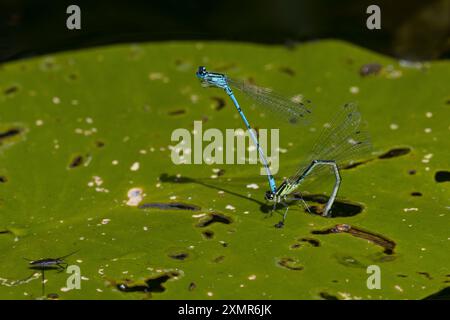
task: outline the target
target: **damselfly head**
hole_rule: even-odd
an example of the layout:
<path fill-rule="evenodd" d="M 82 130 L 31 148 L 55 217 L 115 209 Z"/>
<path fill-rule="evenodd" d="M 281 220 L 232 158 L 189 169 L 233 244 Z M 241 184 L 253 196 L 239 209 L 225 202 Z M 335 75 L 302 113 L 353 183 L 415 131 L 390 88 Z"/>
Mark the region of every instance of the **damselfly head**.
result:
<path fill-rule="evenodd" d="M 206 67 L 202 66 L 199 66 L 198 71 L 196 73 L 197 77 L 201 79 L 207 74 Z"/>
<path fill-rule="evenodd" d="M 273 193 L 269 190 L 270 191 L 266 191 L 265 195 L 265 199 L 269 201 L 273 201 L 274 199 L 274 193 Z"/>
<path fill-rule="evenodd" d="M 226 76 L 223 74 L 211 72 L 208 72 L 204 66 L 199 66 L 198 71 L 197 70 L 196 75 L 200 80 L 203 87 L 216 87 L 220 88 L 225 89 L 228 87 L 227 80 Z"/>

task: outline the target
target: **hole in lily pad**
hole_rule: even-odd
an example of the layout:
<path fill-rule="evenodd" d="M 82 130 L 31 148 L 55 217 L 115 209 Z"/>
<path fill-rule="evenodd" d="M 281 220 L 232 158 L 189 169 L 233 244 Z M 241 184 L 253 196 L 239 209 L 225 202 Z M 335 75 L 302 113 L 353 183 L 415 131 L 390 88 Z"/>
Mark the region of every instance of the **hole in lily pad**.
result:
<path fill-rule="evenodd" d="M 15 85 L 13 85 L 9 87 L 4 90 L 4 94 L 8 96 L 9 95 L 11 95 L 15 93 L 19 90 L 19 87 Z"/>
<path fill-rule="evenodd" d="M 203 236 L 207 239 L 212 239 L 214 236 L 214 232 L 210 230 L 204 230 L 206 231 L 202 232 Z"/>
<path fill-rule="evenodd" d="M 296 73 L 292 68 L 288 67 L 280 67 L 279 70 L 281 72 L 288 75 L 293 77 L 294 75 L 295 77 Z"/>
<path fill-rule="evenodd" d="M 222 256 L 219 256 L 213 259 L 213 262 L 216 263 L 220 263 L 224 260 L 225 256 L 221 255 Z"/>
<path fill-rule="evenodd" d="M 79 74 L 74 73 L 70 73 L 67 77 L 67 79 L 73 81 L 77 80 L 79 76 L 77 75 Z"/>
<path fill-rule="evenodd" d="M 360 166 L 365 164 L 373 160 L 374 159 L 370 159 L 363 161 L 359 161 L 348 164 L 342 167 L 342 170 L 346 170 L 353 169 Z"/>
<path fill-rule="evenodd" d="M 22 129 L 18 128 L 11 128 L 5 131 L 0 131 L 0 143 L 1 141 L 6 139 L 11 138 L 18 135 L 22 132 Z"/>
<path fill-rule="evenodd" d="M 347 201 L 335 200 L 331 208 L 331 213 L 330 211 L 331 218 L 355 216 L 363 211 L 363 206 L 359 204 L 354 203 Z M 316 194 L 312 194 L 310 195 L 304 195 L 302 196 L 304 200 L 321 204 L 320 206 L 310 206 L 309 209 L 312 213 L 316 214 L 321 215 L 323 214 L 324 206 L 328 201 L 329 197 L 324 195 Z M 308 211 L 305 209 L 307 213 Z"/>
<path fill-rule="evenodd" d="M 347 165 L 341 168 L 345 170 L 347 169 L 350 169 L 355 168 L 365 163 L 366 162 L 354 162 L 354 163 Z"/>
<path fill-rule="evenodd" d="M 123 292 L 129 292 L 160 293 L 166 290 L 163 284 L 172 278 L 180 276 L 178 272 L 172 271 L 156 277 L 149 278 L 144 281 L 144 284 L 140 284 L 129 280 L 126 280 L 122 283 L 116 285 L 117 289 Z"/>
<path fill-rule="evenodd" d="M 416 273 L 425 277 L 429 280 L 432 280 L 433 279 L 429 273 L 427 272 L 418 272 Z"/>
<path fill-rule="evenodd" d="M 340 300 L 337 297 L 326 292 L 320 292 L 319 295 L 322 299 L 327 300 Z"/>
<path fill-rule="evenodd" d="M 178 110 L 169 111 L 168 114 L 171 116 L 181 115 L 186 113 L 186 110 L 182 109 L 178 109 Z"/>
<path fill-rule="evenodd" d="M 435 181 L 439 183 L 443 182 L 447 182 L 450 181 L 450 171 L 437 171 L 435 174 Z"/>
<path fill-rule="evenodd" d="M 197 227 L 204 228 L 202 227 L 206 227 L 214 223 L 230 224 L 231 222 L 232 224 L 232 219 L 222 214 L 216 213 L 211 213 L 213 214 L 208 214 L 208 216 L 207 217 L 202 219 L 197 225 Z"/>
<path fill-rule="evenodd" d="M 171 203 L 145 203 L 139 206 L 139 209 L 150 209 L 173 210 L 180 210 L 195 211 L 199 211 L 200 207 L 193 205 L 178 202 L 175 202 Z"/>
<path fill-rule="evenodd" d="M 298 241 L 305 242 L 307 242 L 308 243 L 314 247 L 319 247 L 320 245 L 320 241 L 312 238 L 303 238 Z"/>
<path fill-rule="evenodd" d="M 345 201 L 336 199 L 333 204 L 330 213 L 330 218 L 347 217 L 354 216 L 362 212 L 364 207 L 362 205 L 348 201 Z M 297 203 L 302 207 L 306 213 L 311 213 L 319 215 L 323 215 L 322 214 L 329 197 L 321 194 L 307 194 L 301 195 L 298 193 L 292 193 L 293 200 L 298 201 L 302 199 L 305 201 L 317 203 L 321 205 L 312 206 L 308 206 L 309 210 L 304 207 L 301 202 Z M 273 208 L 273 204 L 269 203 L 263 203 L 260 207 L 261 212 L 266 213 L 272 212 Z M 284 211 L 286 207 L 283 204 L 277 203 L 275 209 Z M 294 206 L 294 202 L 289 203 L 290 207 Z"/>
<path fill-rule="evenodd" d="M 69 168 L 75 168 L 83 164 L 83 156 L 79 155 L 75 157 L 74 157 L 70 163 L 69 166 Z"/>
<path fill-rule="evenodd" d="M 407 154 L 411 152 L 411 149 L 409 148 L 394 148 L 379 156 L 378 158 L 381 159 L 387 159 L 402 156 Z"/>
<path fill-rule="evenodd" d="M 169 257 L 176 260 L 180 260 L 183 261 L 189 257 L 189 254 L 185 252 L 177 252 L 169 254 Z"/>
<path fill-rule="evenodd" d="M 377 263 L 381 263 L 390 262 L 395 260 L 398 258 L 392 253 L 394 253 L 392 249 L 388 249 L 381 252 L 372 254 L 368 257 L 374 262 Z"/>
<path fill-rule="evenodd" d="M 304 268 L 298 261 L 298 260 L 288 257 L 286 257 L 278 260 L 277 264 L 282 267 L 290 270 L 299 271 L 303 270 Z"/>
<path fill-rule="evenodd" d="M 6 176 L 0 176 L 0 183 L 6 183 L 8 180 Z"/>
<path fill-rule="evenodd" d="M 224 99 L 220 97 L 211 97 L 211 101 L 212 99 L 215 103 L 214 109 L 217 111 L 218 111 L 222 109 L 226 106 L 226 103 Z"/>
<path fill-rule="evenodd" d="M 411 196 L 418 197 L 422 196 L 422 193 L 420 192 L 411 192 Z"/>
<path fill-rule="evenodd" d="M 50 293 L 47 295 L 47 299 L 51 300 L 55 300 L 59 299 L 59 295 L 55 293 Z"/>
<path fill-rule="evenodd" d="M 396 245 L 396 243 L 388 238 L 353 226 L 346 224 L 338 224 L 333 227 L 323 230 L 315 230 L 310 233 L 314 234 L 323 235 L 329 234 L 344 233 L 348 233 L 353 236 L 367 240 L 371 242 L 376 245 L 380 246 L 385 249 L 383 252 L 388 255 L 392 255 L 394 253 L 394 249 Z"/>
<path fill-rule="evenodd" d="M 101 148 L 105 146 L 105 143 L 103 141 L 97 140 L 95 143 L 96 147 Z"/>
<path fill-rule="evenodd" d="M 171 176 L 166 173 L 164 173 L 160 175 L 159 179 L 161 182 L 178 183 L 192 183 L 196 182 L 194 179 L 186 177 L 178 176 L 173 175 Z"/>

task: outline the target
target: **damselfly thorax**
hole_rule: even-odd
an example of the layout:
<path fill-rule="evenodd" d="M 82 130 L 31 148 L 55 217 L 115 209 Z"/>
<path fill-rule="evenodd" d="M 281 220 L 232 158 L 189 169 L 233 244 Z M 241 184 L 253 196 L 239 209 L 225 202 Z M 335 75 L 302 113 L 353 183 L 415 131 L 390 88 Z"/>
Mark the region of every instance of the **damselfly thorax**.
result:
<path fill-rule="evenodd" d="M 298 186 L 292 184 L 287 181 L 289 180 L 284 180 L 276 190 L 275 192 L 270 191 L 270 190 L 266 191 L 265 195 L 265 199 L 268 201 L 272 202 L 279 203 L 286 200 L 288 194 L 289 194 Z"/>

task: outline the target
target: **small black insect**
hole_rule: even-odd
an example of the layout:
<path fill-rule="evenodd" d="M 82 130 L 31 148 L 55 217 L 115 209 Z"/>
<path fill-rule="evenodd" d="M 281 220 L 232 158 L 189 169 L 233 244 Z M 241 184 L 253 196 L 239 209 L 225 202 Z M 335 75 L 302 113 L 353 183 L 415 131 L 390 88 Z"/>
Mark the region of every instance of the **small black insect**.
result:
<path fill-rule="evenodd" d="M 66 269 L 68 265 L 64 260 L 66 258 L 78 252 L 80 250 L 76 251 L 64 256 L 56 258 L 45 258 L 37 260 L 33 260 L 25 258 L 24 259 L 28 261 L 29 261 L 29 267 L 30 269 L 41 270 L 45 270 L 58 269 L 60 273 Z"/>
<path fill-rule="evenodd" d="M 33 260 L 25 258 L 23 258 L 29 262 L 29 269 L 38 270 L 42 270 L 42 295 L 45 296 L 45 270 L 58 270 L 58 273 L 63 271 L 67 268 L 68 264 L 63 260 L 66 258 L 78 252 L 78 250 L 67 255 L 56 258 L 45 258 L 37 260 Z"/>

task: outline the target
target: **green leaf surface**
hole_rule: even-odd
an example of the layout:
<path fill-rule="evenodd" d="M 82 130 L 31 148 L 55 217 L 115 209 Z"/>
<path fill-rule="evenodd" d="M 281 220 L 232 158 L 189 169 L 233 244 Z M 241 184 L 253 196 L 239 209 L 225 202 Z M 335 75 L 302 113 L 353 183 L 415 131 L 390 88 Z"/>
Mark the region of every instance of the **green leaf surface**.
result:
<path fill-rule="evenodd" d="M 319 41 L 290 48 L 231 43 L 158 43 L 114 46 L 65 53 L 4 64 L 0 69 L 0 297 L 4 299 L 33 299 L 42 297 L 40 271 L 30 270 L 25 259 L 57 258 L 79 250 L 65 261 L 81 268 L 81 289 L 65 290 L 69 273 L 46 270 L 45 294 L 56 293 L 60 299 L 319 299 L 327 298 L 398 299 L 422 299 L 447 287 L 450 280 L 450 182 L 435 180 L 437 171 L 450 171 L 450 63 L 443 61 L 420 64 L 407 64 L 339 41 Z M 285 228 L 274 228 L 281 215 L 267 215 L 264 196 L 268 184 L 256 165 L 208 164 L 176 165 L 171 161 L 172 133 L 177 128 L 193 129 L 195 120 L 203 120 L 203 132 L 209 128 L 228 129 L 242 128 L 242 123 L 223 90 L 202 88 L 194 76 L 198 65 L 242 79 L 246 79 L 292 96 L 302 94 L 313 100 L 315 119 L 325 121 L 342 104 L 355 100 L 368 124 L 374 147 L 373 152 L 360 166 L 342 171 L 343 181 L 338 196 L 340 203 L 351 203 L 363 211 L 348 217 L 327 218 L 307 213 L 301 205 L 291 206 Z M 293 173 L 319 130 L 287 125 L 280 128 L 280 170 L 276 175 L 277 182 Z M 241 102 L 253 126 L 260 128 L 274 128 L 273 120 L 244 98 Z M 379 265 L 381 272 L 381 289 L 368 290 L 368 265 Z M 143 191 L 141 204 L 151 204 L 146 208 L 132 206 L 128 196 L 133 188 Z M 360 233 L 319 233 L 339 224 L 349 224 Z M 192 210 L 162 209 L 153 204 L 181 203 L 194 206 Z M 382 68 L 368 75 L 360 75 L 361 67 L 376 62 Z M 384 253 L 384 243 L 396 243 L 393 252 Z M 327 185 L 316 192 L 329 193 L 332 185 Z M 248 188 L 249 184 L 258 184 L 258 189 Z M 389 151 L 401 148 L 404 154 Z"/>

